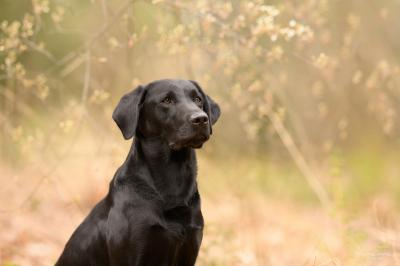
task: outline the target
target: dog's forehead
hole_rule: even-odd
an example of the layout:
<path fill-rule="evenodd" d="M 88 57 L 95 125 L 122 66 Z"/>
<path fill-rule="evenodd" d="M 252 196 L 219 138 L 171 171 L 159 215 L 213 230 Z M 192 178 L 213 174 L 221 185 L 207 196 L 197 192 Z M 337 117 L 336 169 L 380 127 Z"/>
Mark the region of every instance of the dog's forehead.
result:
<path fill-rule="evenodd" d="M 147 89 L 148 89 L 147 95 L 150 96 L 162 95 L 166 93 L 167 92 L 173 92 L 179 94 L 185 94 L 185 92 L 189 92 L 195 90 L 197 90 L 196 86 L 191 82 L 187 80 L 173 80 L 167 79 L 165 80 L 159 80 L 149 84 Z"/>

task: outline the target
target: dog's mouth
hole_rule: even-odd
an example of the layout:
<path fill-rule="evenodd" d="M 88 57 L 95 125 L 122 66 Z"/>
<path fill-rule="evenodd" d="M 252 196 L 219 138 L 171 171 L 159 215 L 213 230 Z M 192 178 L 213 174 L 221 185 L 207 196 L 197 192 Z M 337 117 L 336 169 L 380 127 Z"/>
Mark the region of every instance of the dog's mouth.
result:
<path fill-rule="evenodd" d="M 183 148 L 188 147 L 196 149 L 201 148 L 205 142 L 209 139 L 209 136 L 201 135 L 197 136 L 193 137 L 195 138 L 190 138 L 177 141 L 169 143 L 169 147 L 174 150 L 178 150 Z"/>

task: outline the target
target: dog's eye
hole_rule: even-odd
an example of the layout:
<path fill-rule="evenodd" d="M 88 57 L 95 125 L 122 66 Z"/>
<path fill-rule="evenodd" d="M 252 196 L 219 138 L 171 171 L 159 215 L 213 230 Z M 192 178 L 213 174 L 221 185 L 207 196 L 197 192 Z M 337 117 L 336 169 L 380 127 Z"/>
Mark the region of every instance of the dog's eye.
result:
<path fill-rule="evenodd" d="M 201 104 L 202 103 L 202 99 L 199 97 L 194 97 L 193 100 L 196 104 Z"/>
<path fill-rule="evenodd" d="M 173 102 L 172 98 L 169 96 L 165 97 L 162 101 L 162 103 L 167 104 L 172 104 Z"/>

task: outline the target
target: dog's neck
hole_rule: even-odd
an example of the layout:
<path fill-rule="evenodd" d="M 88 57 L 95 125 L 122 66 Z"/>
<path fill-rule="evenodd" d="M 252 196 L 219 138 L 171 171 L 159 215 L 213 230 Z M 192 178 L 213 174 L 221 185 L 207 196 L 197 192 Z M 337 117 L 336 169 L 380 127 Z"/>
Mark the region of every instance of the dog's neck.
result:
<path fill-rule="evenodd" d="M 144 181 L 158 193 L 162 199 L 170 204 L 185 204 L 197 190 L 196 178 L 197 170 L 197 163 L 194 149 L 188 147 L 177 150 L 171 149 L 168 144 L 159 138 L 146 138 L 140 137 L 135 139 L 128 156 L 124 164 L 126 175 L 134 179 L 140 179 Z M 141 173 L 149 173 L 147 174 L 139 174 Z"/>

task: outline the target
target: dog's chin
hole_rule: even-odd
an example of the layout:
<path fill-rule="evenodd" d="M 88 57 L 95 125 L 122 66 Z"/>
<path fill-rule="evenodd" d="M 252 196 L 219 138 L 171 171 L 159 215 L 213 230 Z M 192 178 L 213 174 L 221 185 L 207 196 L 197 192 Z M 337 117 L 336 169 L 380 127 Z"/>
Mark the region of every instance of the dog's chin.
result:
<path fill-rule="evenodd" d="M 197 138 L 173 142 L 170 142 L 169 145 L 172 150 L 179 150 L 183 148 L 189 148 L 198 149 L 202 147 L 204 143 L 208 140 L 209 137 L 203 136 L 199 138 Z"/>
<path fill-rule="evenodd" d="M 197 149 L 202 148 L 202 147 L 204 143 L 205 142 L 200 143 L 194 143 L 188 146 L 194 149 Z"/>

